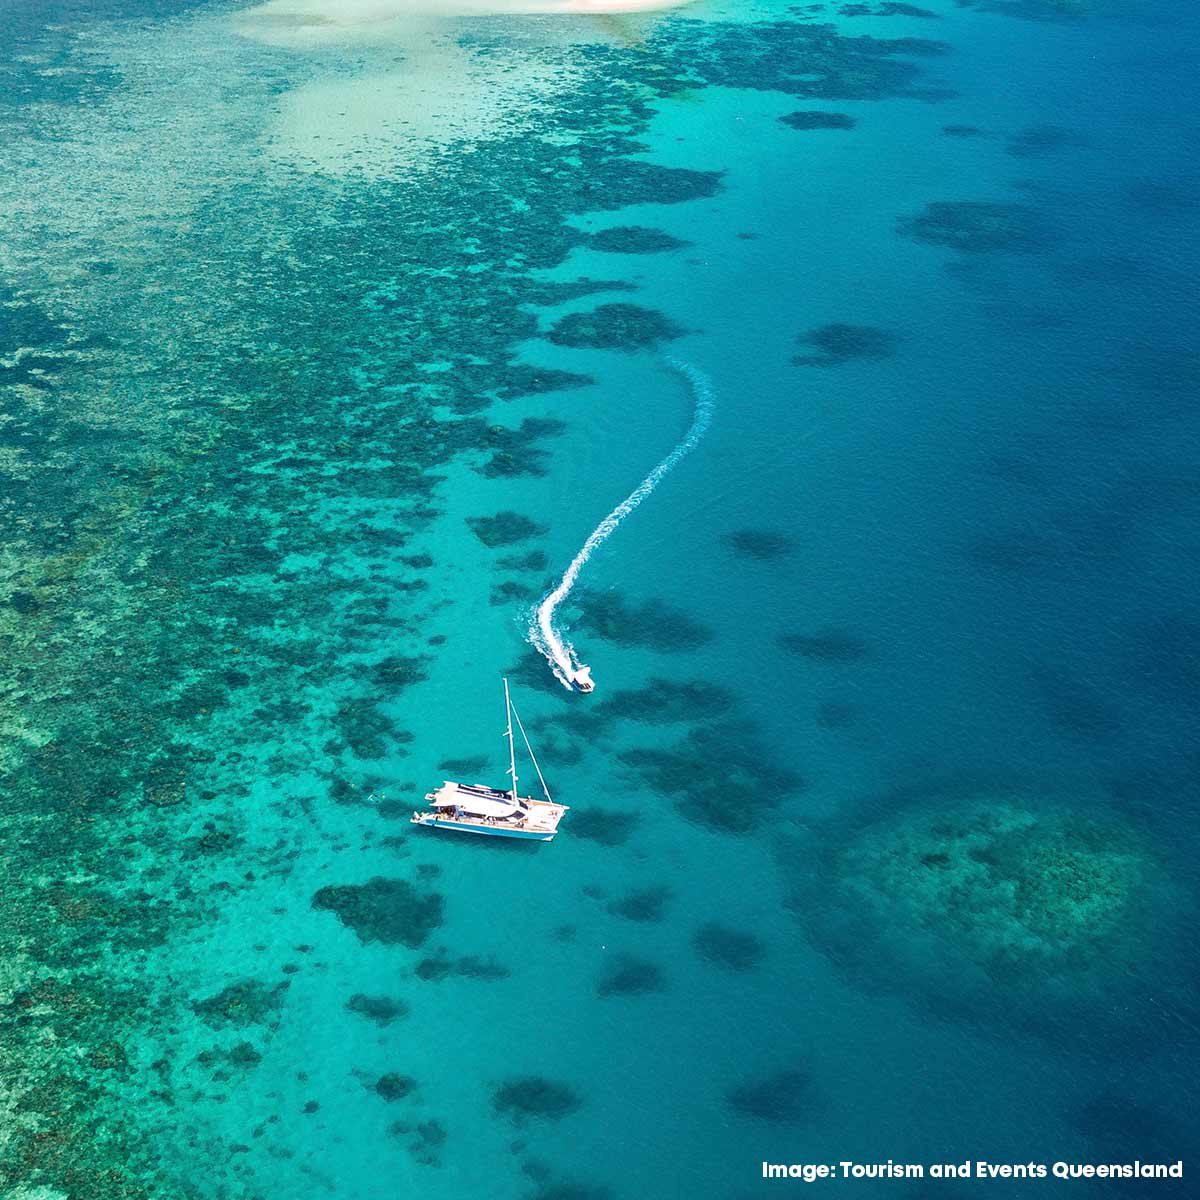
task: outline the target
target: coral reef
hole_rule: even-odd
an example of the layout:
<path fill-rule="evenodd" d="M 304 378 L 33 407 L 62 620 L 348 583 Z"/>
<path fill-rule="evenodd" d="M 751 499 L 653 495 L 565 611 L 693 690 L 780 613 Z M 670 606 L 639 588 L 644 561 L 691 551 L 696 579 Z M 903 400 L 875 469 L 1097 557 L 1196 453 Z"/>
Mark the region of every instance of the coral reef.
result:
<path fill-rule="evenodd" d="M 671 888 L 661 885 L 656 885 L 632 891 L 621 898 L 608 904 L 607 912 L 637 922 L 656 922 L 661 920 L 672 893 Z"/>
<path fill-rule="evenodd" d="M 326 807 L 366 798 L 383 780 L 372 759 L 401 754 L 425 671 L 413 648 L 443 640 L 432 555 L 412 550 L 440 519 L 439 492 L 452 465 L 499 489 L 515 470 L 541 469 L 546 425 L 498 426 L 483 413 L 491 404 L 591 385 L 587 376 L 519 359 L 538 329 L 528 305 L 555 294 L 539 272 L 559 265 L 578 243 L 577 214 L 714 197 L 722 175 L 635 160 L 658 99 L 715 85 L 781 92 L 799 102 L 923 95 L 920 60 L 941 50 L 917 39 L 845 38 L 826 25 L 665 22 L 638 41 L 560 51 L 573 85 L 490 146 L 444 157 L 436 172 L 333 177 L 280 164 L 263 135 L 263 117 L 299 86 L 338 75 L 308 56 L 255 55 L 218 21 L 173 24 L 191 0 L 10 8 L 0 49 L 0 132 L 17 165 L 3 177 L 5 269 L 21 275 L 0 297 L 0 382 L 5 410 L 0 478 L 7 542 L 0 573 L 0 774 L 4 792 L 6 964 L 24 981 L 1 1006 L 0 1067 L 8 1102 L 0 1188 L 77 1197 L 194 1198 L 197 1165 L 227 1164 L 211 1188 L 231 1194 L 269 1194 L 294 1150 L 269 1122 L 200 1139 L 170 1050 L 184 1025 L 233 1030 L 277 985 L 227 995 L 226 959 L 195 952 L 231 908 L 272 919 L 303 903 L 296 856 L 347 849 L 325 824 Z M 397 880 L 322 887 L 312 900 L 370 944 L 417 946 L 441 920 L 442 897 Z M 393 1131 L 419 1162 L 435 1165 L 448 1133 L 435 1118 Z M 196 973 L 196 1001 L 169 972 L 147 972 L 146 949 L 170 945 Z M 380 1024 L 404 1016 L 401 1002 L 357 992 L 349 1009 Z M 503 60 L 513 47 L 502 37 L 462 39 L 469 53 Z M 375 806 L 381 817 L 405 815 L 408 782 Z M 13 198 L 54 196 L 44 224 Z M 188 72 L 161 68 L 180 45 Z M 286 1004 L 264 1022 L 295 1020 Z M 501 520 L 480 538 L 515 532 Z"/>
<path fill-rule="evenodd" d="M 490 517 L 467 518 L 467 523 L 478 539 L 489 549 L 516 544 L 534 537 L 544 535 L 546 528 L 528 517 L 506 509 Z"/>
<path fill-rule="evenodd" d="M 507 1080 L 494 1089 L 492 1099 L 493 1108 L 498 1113 L 518 1123 L 531 1119 L 548 1120 L 560 1120 L 576 1112 L 582 1104 L 577 1093 L 568 1085 L 538 1076 L 523 1076 Z"/>
<path fill-rule="evenodd" d="M 779 117 L 780 121 L 791 128 L 804 131 L 811 130 L 846 130 L 854 128 L 856 123 L 855 119 L 844 113 L 819 110 L 799 110 Z"/>
<path fill-rule="evenodd" d="M 738 556 L 760 561 L 770 561 L 788 556 L 795 548 L 796 542 L 791 536 L 777 531 L 747 528 L 734 531 L 722 535 L 721 540 L 724 546 Z"/>
<path fill-rule="evenodd" d="M 364 884 L 327 886 L 318 890 L 312 898 L 312 908 L 333 912 L 341 923 L 352 930 L 363 944 L 378 941 L 388 945 L 402 945 L 412 948 L 420 947 L 432 931 L 441 925 L 444 899 L 439 893 L 421 891 L 406 880 L 376 877 Z"/>
<path fill-rule="evenodd" d="M 620 645 L 631 646 L 645 646 L 664 653 L 679 652 L 696 649 L 711 640 L 712 632 L 682 612 L 657 599 L 652 599 L 639 604 L 630 604 L 616 593 L 581 590 L 573 598 L 578 604 L 581 615 L 578 623 L 590 633 Z"/>
<path fill-rule="evenodd" d="M 638 350 L 655 348 L 659 343 L 682 337 L 684 330 L 662 313 L 635 304 L 616 302 L 601 305 L 590 312 L 572 313 L 560 318 L 547 335 L 549 340 L 558 345 L 576 348 Z"/>
<path fill-rule="evenodd" d="M 1022 204 L 970 201 L 930 202 L 920 214 L 902 219 L 898 225 L 899 232 L 918 241 L 973 254 L 1000 252 L 1029 252 L 1041 248 L 1042 238 L 1032 210 Z"/>
<path fill-rule="evenodd" d="M 749 971 L 758 965 L 764 953 L 764 948 L 760 939 L 745 930 L 732 928 L 717 922 L 709 922 L 698 929 L 693 939 L 693 944 L 698 954 L 706 960 L 737 972 Z"/>
<path fill-rule="evenodd" d="M 587 244 L 593 249 L 611 253 L 642 254 L 656 253 L 686 247 L 689 243 L 663 231 L 641 226 L 616 226 L 593 233 L 587 240 Z"/>
<path fill-rule="evenodd" d="M 373 1090 L 386 1101 L 391 1102 L 406 1098 L 416 1087 L 416 1081 L 410 1077 L 396 1072 L 388 1072 L 379 1078 L 373 1086 Z"/>
<path fill-rule="evenodd" d="M 901 989 L 946 1013 L 1049 1029 L 1084 1041 L 1085 1023 L 1138 1023 L 1142 1006 L 1152 1002 L 1155 1012 L 1192 1010 L 1196 1003 L 1193 983 L 1165 967 L 1154 947 L 1176 934 L 1192 909 L 1140 832 L 1105 809 L 1097 797 L 1076 805 L 1016 790 L 975 792 L 967 785 L 964 795 L 933 786 L 925 803 L 918 793 L 890 800 L 888 810 L 820 848 L 819 868 L 807 881 L 795 880 L 796 910 L 817 939 L 848 972 L 868 985 Z"/>
<path fill-rule="evenodd" d="M 663 990 L 665 986 L 665 977 L 660 967 L 655 963 L 626 954 L 617 954 L 612 960 L 597 982 L 596 992 L 599 997 L 608 997 L 620 995 L 639 995 Z"/>
<path fill-rule="evenodd" d="M 727 1094 L 728 1104 L 739 1113 L 766 1121 L 784 1123 L 793 1122 L 805 1116 L 810 1106 L 812 1085 L 808 1073 L 799 1069 L 787 1069 L 736 1087 Z"/>
<path fill-rule="evenodd" d="M 745 723 L 698 726 L 673 748 L 638 748 L 622 751 L 617 758 L 645 784 L 673 799 L 677 811 L 688 820 L 722 833 L 746 834 L 757 824 L 761 810 L 774 808 L 803 789 L 804 779 L 791 770 L 773 764 L 766 748 L 760 742 L 753 727 Z M 721 772 L 705 770 L 707 764 L 720 762 Z"/>
<path fill-rule="evenodd" d="M 372 996 L 361 993 L 355 993 L 348 1000 L 346 1006 L 349 1011 L 359 1014 L 380 1025 L 385 1026 L 397 1019 L 408 1015 L 408 1005 L 400 1000 L 385 996 Z"/>
<path fill-rule="evenodd" d="M 632 834 L 637 822 L 637 815 L 621 810 L 608 810 L 601 808 L 589 807 L 572 813 L 570 819 L 570 830 L 573 837 L 579 837 L 606 846 L 624 845 Z"/>
<path fill-rule="evenodd" d="M 452 976 L 479 980 L 490 981 L 506 978 L 510 975 L 509 969 L 501 964 L 481 959 L 475 956 L 465 956 L 454 958 L 442 955 L 421 960 L 414 971 L 419 979 L 429 982 L 438 982 Z"/>
<path fill-rule="evenodd" d="M 798 366 L 832 367 L 856 360 L 888 358 L 893 354 L 895 338 L 886 331 L 867 326 L 839 323 L 832 323 L 813 330 L 801 337 L 800 342 L 814 347 L 815 353 L 795 356 L 792 361 Z"/>

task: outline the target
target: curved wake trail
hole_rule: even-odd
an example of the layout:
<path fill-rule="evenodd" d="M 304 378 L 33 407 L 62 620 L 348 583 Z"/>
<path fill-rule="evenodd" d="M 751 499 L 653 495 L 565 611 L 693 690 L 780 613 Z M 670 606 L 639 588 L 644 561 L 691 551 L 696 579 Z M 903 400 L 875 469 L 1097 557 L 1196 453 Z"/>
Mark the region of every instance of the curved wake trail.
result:
<path fill-rule="evenodd" d="M 554 624 L 555 611 L 571 591 L 582 569 L 594 552 L 655 489 L 664 477 L 698 444 L 710 425 L 713 408 L 712 391 L 707 377 L 694 366 L 671 358 L 668 364 L 687 381 L 692 390 L 695 402 L 693 420 L 683 439 L 658 463 L 637 488 L 610 512 L 591 533 L 567 568 L 557 586 L 545 596 L 533 614 L 529 630 L 529 640 L 546 657 L 558 679 L 569 689 L 591 691 L 593 686 L 589 668 L 580 662 L 573 646 L 564 640 Z"/>

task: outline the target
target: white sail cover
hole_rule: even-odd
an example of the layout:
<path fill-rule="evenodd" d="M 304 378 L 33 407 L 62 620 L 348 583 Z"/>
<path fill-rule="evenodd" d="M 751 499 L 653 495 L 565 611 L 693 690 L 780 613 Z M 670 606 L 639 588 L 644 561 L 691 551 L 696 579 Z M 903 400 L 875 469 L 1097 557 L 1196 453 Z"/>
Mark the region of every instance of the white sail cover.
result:
<path fill-rule="evenodd" d="M 445 781 L 442 786 L 432 798 L 432 804 L 437 808 L 456 807 L 472 815 L 502 818 L 511 816 L 521 811 L 521 807 L 503 794 L 494 791 L 489 795 L 481 795 L 480 790 L 469 790 L 452 781 Z"/>

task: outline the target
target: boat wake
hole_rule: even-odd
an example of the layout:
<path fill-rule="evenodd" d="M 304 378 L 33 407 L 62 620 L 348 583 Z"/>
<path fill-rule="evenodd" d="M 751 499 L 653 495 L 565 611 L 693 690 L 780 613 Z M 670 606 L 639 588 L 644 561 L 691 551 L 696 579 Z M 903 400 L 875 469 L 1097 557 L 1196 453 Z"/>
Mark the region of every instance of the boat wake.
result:
<path fill-rule="evenodd" d="M 676 359 L 669 359 L 668 363 L 688 384 L 694 398 L 694 416 L 684 437 L 665 458 L 660 461 L 636 489 L 611 511 L 591 533 L 565 571 L 557 586 L 544 597 L 532 615 L 529 628 L 529 641 L 545 656 L 555 675 L 568 689 L 590 692 L 594 687 L 589 668 L 580 661 L 573 645 L 563 639 L 554 622 L 556 610 L 572 590 L 582 569 L 592 555 L 615 531 L 618 527 L 656 488 L 661 481 L 700 441 L 710 425 L 713 409 L 712 390 L 707 377 L 695 367 Z"/>

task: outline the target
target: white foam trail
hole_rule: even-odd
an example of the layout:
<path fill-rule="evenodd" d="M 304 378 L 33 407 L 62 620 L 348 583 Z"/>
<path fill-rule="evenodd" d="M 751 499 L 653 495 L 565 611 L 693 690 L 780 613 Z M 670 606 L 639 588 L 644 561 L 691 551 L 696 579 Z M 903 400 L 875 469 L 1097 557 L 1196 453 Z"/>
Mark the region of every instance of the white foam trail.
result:
<path fill-rule="evenodd" d="M 712 391 L 707 377 L 695 367 L 676 359 L 668 359 L 669 365 L 690 383 L 695 402 L 693 420 L 685 436 L 628 497 L 615 507 L 593 531 L 568 566 L 557 586 L 546 595 L 534 612 L 529 629 L 529 640 L 548 660 L 556 676 L 568 689 L 572 689 L 580 671 L 588 671 L 578 658 L 572 645 L 564 641 L 554 624 L 555 611 L 572 589 L 580 572 L 593 553 L 654 490 L 665 476 L 698 444 L 710 425 L 713 410 Z"/>

